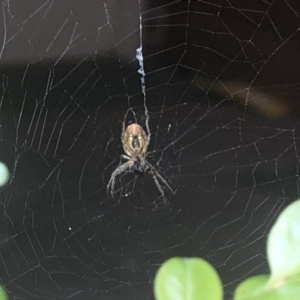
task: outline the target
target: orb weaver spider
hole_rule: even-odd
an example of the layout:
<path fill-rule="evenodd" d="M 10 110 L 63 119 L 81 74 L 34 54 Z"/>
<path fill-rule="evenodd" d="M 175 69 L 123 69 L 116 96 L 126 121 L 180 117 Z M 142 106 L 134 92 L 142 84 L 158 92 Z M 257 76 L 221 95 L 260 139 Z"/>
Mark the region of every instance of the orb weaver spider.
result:
<path fill-rule="evenodd" d="M 126 118 L 128 113 L 128 110 L 125 115 L 124 120 L 122 124 L 122 129 L 121 140 L 124 151 L 126 155 L 122 154 L 120 157 L 128 161 L 118 166 L 113 172 L 109 181 L 107 185 L 107 190 L 111 192 L 112 199 L 114 194 L 116 177 L 124 172 L 128 170 L 139 173 L 149 173 L 152 177 L 163 199 L 165 199 L 164 195 L 164 191 L 161 183 L 173 194 L 175 193 L 168 183 L 160 174 L 153 165 L 150 164 L 146 158 L 148 148 L 150 143 L 151 133 L 149 127 L 149 116 L 150 115 L 146 114 L 146 124 L 147 134 L 141 126 L 137 123 L 133 123 L 125 127 Z"/>

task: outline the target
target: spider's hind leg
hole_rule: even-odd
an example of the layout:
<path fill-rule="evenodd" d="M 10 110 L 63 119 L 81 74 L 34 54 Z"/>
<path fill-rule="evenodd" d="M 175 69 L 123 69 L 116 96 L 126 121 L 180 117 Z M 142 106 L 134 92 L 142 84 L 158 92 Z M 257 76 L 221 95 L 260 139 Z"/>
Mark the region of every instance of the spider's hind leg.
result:
<path fill-rule="evenodd" d="M 157 174 L 155 174 L 157 178 L 159 178 L 162 183 L 167 187 L 172 194 L 175 194 L 175 192 L 168 183 L 158 172 L 157 170 L 156 173 Z"/>
<path fill-rule="evenodd" d="M 152 176 L 157 188 L 159 191 L 165 203 L 166 203 L 166 199 L 164 193 L 164 191 L 159 182 L 155 174 L 152 174 Z"/>
<path fill-rule="evenodd" d="M 164 191 L 159 181 L 160 180 L 163 185 L 169 189 L 169 191 L 173 194 L 175 194 L 174 190 L 171 187 L 168 183 L 159 173 L 154 166 L 152 166 L 147 160 L 146 163 L 149 167 L 150 168 L 149 171 L 152 176 L 157 188 L 161 194 L 164 199 L 165 203 L 166 202 L 165 200 Z"/>

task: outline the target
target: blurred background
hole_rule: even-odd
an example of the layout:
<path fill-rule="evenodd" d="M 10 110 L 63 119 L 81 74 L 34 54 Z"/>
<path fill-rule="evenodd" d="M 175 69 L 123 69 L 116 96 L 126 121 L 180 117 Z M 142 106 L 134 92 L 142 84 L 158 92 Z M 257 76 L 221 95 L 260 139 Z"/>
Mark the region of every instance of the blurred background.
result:
<path fill-rule="evenodd" d="M 147 1 L 143 0 L 103 1 L 74 1 L 38 0 L 27 2 L 2 0 L 1 4 L 0 25 L 0 160 L 8 166 L 10 177 L 8 183 L 0 189 L 0 280 L 10 299 L 153 299 L 153 282 L 156 271 L 165 260 L 173 256 L 197 256 L 205 258 L 217 268 L 224 285 L 226 299 L 231 299 L 237 283 L 250 276 L 268 272 L 265 248 L 267 234 L 275 219 L 285 206 L 299 198 L 299 90 L 300 4 L 296 1 L 200 1 Z M 149 110 L 151 138 L 148 159 L 177 193 L 172 195 L 165 190 L 165 200 L 159 193 L 151 176 L 127 171 L 117 178 L 114 199 L 107 192 L 107 185 L 113 171 L 118 167 L 123 150 L 120 139 L 123 119 L 130 108 L 126 124 L 136 122 L 145 128 L 146 111 Z M 137 60 L 137 48 L 142 50 L 142 60 Z M 143 78 L 145 82 L 145 96 L 143 92 Z"/>

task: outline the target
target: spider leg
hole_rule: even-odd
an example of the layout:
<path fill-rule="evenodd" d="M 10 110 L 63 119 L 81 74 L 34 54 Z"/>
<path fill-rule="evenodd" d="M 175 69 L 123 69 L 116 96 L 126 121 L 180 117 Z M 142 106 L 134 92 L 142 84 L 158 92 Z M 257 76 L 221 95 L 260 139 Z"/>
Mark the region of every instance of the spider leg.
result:
<path fill-rule="evenodd" d="M 128 160 L 132 159 L 132 158 L 126 155 L 122 154 L 120 157 Z"/>
<path fill-rule="evenodd" d="M 172 194 L 175 194 L 175 192 L 164 178 L 159 174 L 157 170 L 155 170 L 154 173 L 155 176 L 160 179 L 161 182 L 169 189 Z"/>
<path fill-rule="evenodd" d="M 151 133 L 149 128 L 149 124 L 147 120 L 146 122 L 147 136 L 147 142 L 145 147 L 147 150 L 150 144 L 151 137 Z"/>
<path fill-rule="evenodd" d="M 120 165 L 116 168 L 112 174 L 109 182 L 107 185 L 107 190 L 109 193 L 109 189 L 112 197 L 113 198 L 114 191 L 115 187 L 115 182 L 116 176 L 120 175 L 121 174 L 126 170 L 132 167 L 132 166 L 134 162 L 131 160 L 128 161 Z M 131 159 L 127 157 L 125 157 L 123 158 L 129 159 Z"/>
<path fill-rule="evenodd" d="M 162 188 L 158 180 L 158 179 L 169 189 L 172 194 L 175 194 L 175 192 L 168 183 L 160 174 L 156 169 L 155 167 L 150 164 L 147 160 L 145 160 L 146 166 L 147 164 L 150 168 L 150 171 L 153 178 L 159 191 L 160 191 L 163 196 L 164 194 Z"/>
<path fill-rule="evenodd" d="M 128 109 L 125 114 L 124 117 L 124 119 L 122 123 L 122 128 L 121 141 L 122 139 L 123 134 L 124 135 L 126 127 L 125 125 L 128 113 L 128 111 L 131 109 Z"/>
<path fill-rule="evenodd" d="M 144 105 L 145 111 L 146 120 L 145 121 L 147 132 L 148 143 L 150 144 L 151 134 L 149 126 L 149 122 L 150 118 L 149 112 L 147 107 L 145 103 Z"/>
<path fill-rule="evenodd" d="M 165 199 L 164 192 L 158 180 L 156 175 L 152 173 L 152 176 L 157 188 L 159 191 L 161 195 L 165 202 L 166 202 Z"/>

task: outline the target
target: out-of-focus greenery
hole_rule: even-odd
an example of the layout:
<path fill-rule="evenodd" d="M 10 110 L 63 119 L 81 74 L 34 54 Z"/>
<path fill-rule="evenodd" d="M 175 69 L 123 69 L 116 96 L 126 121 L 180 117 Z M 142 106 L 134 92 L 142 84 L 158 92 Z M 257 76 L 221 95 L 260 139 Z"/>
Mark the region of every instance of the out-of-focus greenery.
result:
<path fill-rule="evenodd" d="M 270 274 L 251 277 L 240 283 L 237 288 L 234 294 L 234 300 L 300 300 L 300 200 L 297 200 L 286 208 L 280 215 L 272 228 L 268 237 L 267 246 L 267 257 L 270 269 Z M 223 299 L 223 290 L 220 278 L 214 268 L 207 261 L 197 258 L 171 258 L 162 265 L 158 271 L 155 279 L 154 290 L 156 300 L 219 300 Z"/>
<path fill-rule="evenodd" d="M 0 187 L 4 185 L 8 182 L 9 176 L 9 172 L 7 166 L 1 162 L 0 163 Z M 0 287 L 0 300 L 6 300 L 8 299 L 6 294 L 3 288 Z"/>
<path fill-rule="evenodd" d="M 215 299 L 221 300 L 223 296 L 222 285 L 219 276 L 213 267 L 205 260 L 198 258 L 172 258 L 162 265 L 157 274 L 155 281 L 155 293 L 156 299 L 172 300 L 193 299 L 200 299 L 198 295 L 201 295 L 202 299 Z"/>
<path fill-rule="evenodd" d="M 0 300 L 8 300 L 8 298 L 3 288 L 0 287 Z"/>
<path fill-rule="evenodd" d="M 9 172 L 7 167 L 4 163 L 0 162 L 0 187 L 6 184 L 9 178 Z"/>

